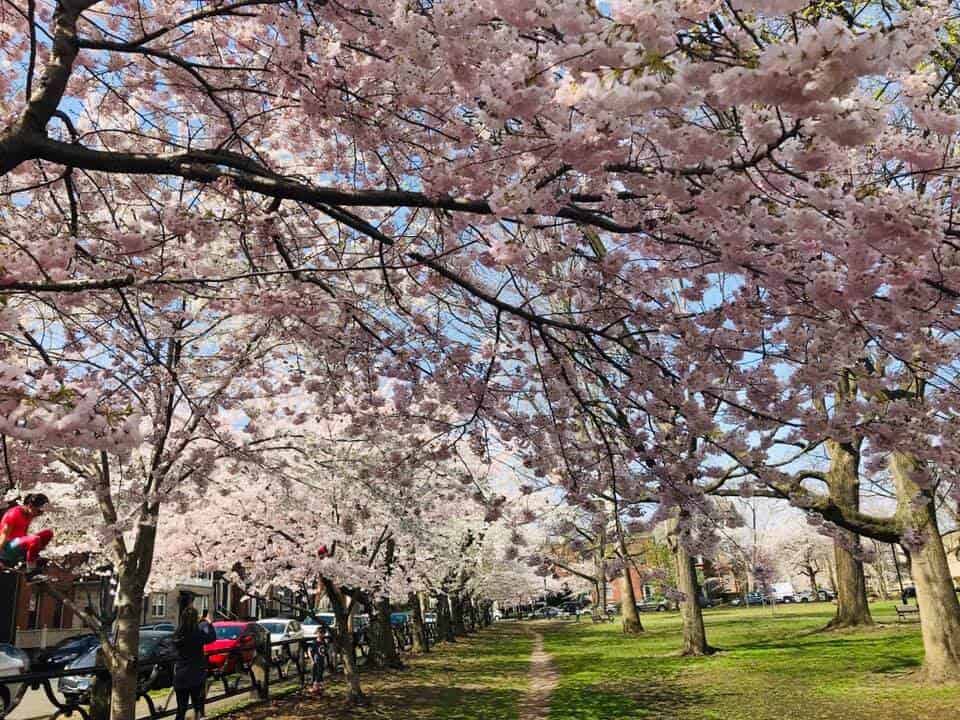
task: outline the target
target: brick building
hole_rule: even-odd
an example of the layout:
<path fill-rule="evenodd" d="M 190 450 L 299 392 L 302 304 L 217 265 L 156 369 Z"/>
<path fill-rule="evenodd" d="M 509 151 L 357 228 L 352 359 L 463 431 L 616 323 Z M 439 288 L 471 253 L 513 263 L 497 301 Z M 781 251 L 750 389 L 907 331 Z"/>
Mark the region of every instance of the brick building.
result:
<path fill-rule="evenodd" d="M 27 583 L 21 575 L 14 573 L 3 573 L 0 577 L 0 618 L 4 619 L 0 627 L 0 641 L 9 642 L 25 650 L 31 651 L 50 646 L 66 638 L 87 632 L 80 618 L 74 614 L 69 605 L 45 590 L 44 585 Z M 77 576 L 68 570 L 51 567 L 47 574 L 53 578 L 51 586 L 80 608 L 99 614 L 104 602 L 109 602 L 109 592 L 104 579 L 95 575 Z"/>
<path fill-rule="evenodd" d="M 214 619 L 238 619 L 301 615 L 303 601 L 297 602 L 290 591 L 279 589 L 265 597 L 252 597 L 226 579 L 223 572 L 183 578 L 168 590 L 150 593 L 145 597 L 141 618 L 141 624 L 177 623 L 180 608 L 191 602 L 199 611 L 208 610 Z M 53 595 L 41 584 L 30 584 L 18 573 L 0 573 L 0 642 L 8 642 L 30 652 L 51 646 L 66 638 L 91 632 L 67 605 Z M 112 604 L 113 590 L 108 575 L 79 575 L 52 565 L 47 573 L 53 580 L 50 585 L 77 606 L 100 617 Z M 319 607 L 322 603 L 322 596 L 317 596 L 313 604 Z"/>

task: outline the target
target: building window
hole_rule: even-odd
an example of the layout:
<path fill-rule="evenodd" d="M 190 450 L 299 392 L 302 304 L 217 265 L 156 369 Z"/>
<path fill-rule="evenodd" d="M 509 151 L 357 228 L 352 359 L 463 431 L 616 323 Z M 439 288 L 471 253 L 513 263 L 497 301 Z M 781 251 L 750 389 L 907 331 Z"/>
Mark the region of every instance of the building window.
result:
<path fill-rule="evenodd" d="M 227 582 L 223 580 L 217 580 L 215 583 L 215 603 L 216 609 L 221 615 L 224 611 L 229 610 L 229 586 Z"/>
<path fill-rule="evenodd" d="M 210 599 L 209 595 L 204 594 L 202 595 L 198 595 L 194 600 L 194 606 L 201 615 L 205 612 L 209 612 L 210 608 Z"/>
<path fill-rule="evenodd" d="M 153 593 L 151 596 L 151 616 L 155 618 L 165 617 L 166 613 L 166 595 L 163 593 Z"/>

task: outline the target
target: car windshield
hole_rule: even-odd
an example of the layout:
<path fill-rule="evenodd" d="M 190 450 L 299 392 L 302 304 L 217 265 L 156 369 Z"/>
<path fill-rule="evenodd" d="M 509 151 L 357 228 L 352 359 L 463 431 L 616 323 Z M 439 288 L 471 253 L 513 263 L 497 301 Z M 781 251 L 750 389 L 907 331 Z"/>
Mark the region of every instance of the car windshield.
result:
<path fill-rule="evenodd" d="M 139 645 L 139 657 L 142 659 L 147 658 L 155 652 L 160 642 L 165 639 L 166 636 L 142 636 Z"/>
<path fill-rule="evenodd" d="M 261 622 L 260 625 L 262 625 L 266 630 L 272 634 L 282 634 L 286 631 L 287 623 L 275 622 Z"/>
<path fill-rule="evenodd" d="M 215 626 L 216 635 L 218 639 L 235 639 L 240 636 L 245 628 L 242 626 L 234 626 Z"/>
<path fill-rule="evenodd" d="M 77 637 L 66 638 L 55 645 L 52 649 L 56 650 L 75 649 L 79 649 L 87 645 L 91 640 L 93 636 L 81 636 Z"/>
<path fill-rule="evenodd" d="M 96 656 L 98 647 L 94 647 L 82 655 L 67 666 L 71 668 L 79 668 L 94 667 L 96 663 Z"/>

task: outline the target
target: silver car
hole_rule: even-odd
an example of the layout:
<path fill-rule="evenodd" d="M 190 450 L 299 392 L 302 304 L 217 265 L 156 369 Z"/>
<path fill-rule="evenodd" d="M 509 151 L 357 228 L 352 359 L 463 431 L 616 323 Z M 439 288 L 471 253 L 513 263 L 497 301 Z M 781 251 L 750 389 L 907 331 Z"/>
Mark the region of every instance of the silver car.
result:
<path fill-rule="evenodd" d="M 300 645 L 295 643 L 284 646 L 276 646 L 275 644 L 284 641 L 304 638 L 304 632 L 298 620 L 283 618 L 266 618 L 256 622 L 266 629 L 270 634 L 273 658 L 278 659 L 285 657 L 288 653 L 293 654 L 300 652 Z"/>

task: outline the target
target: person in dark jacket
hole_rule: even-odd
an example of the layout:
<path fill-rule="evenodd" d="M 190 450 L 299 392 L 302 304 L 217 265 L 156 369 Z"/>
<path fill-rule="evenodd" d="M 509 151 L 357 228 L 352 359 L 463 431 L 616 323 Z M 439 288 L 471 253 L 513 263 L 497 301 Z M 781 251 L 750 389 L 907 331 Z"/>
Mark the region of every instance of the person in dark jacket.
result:
<path fill-rule="evenodd" d="M 322 622 L 317 627 L 315 638 L 315 643 L 309 646 L 309 651 L 312 662 L 312 674 L 313 684 L 310 691 L 315 694 L 322 694 L 324 673 L 326 666 L 330 640 L 329 628 Z"/>
<path fill-rule="evenodd" d="M 177 709 L 176 720 L 185 720 L 188 708 L 192 702 L 195 720 L 203 717 L 207 662 L 204 645 L 216 641 L 216 634 L 209 623 L 200 624 L 197 610 L 189 605 L 181 614 L 179 626 L 173 637 L 176 653 L 173 683 L 177 701 Z"/>

